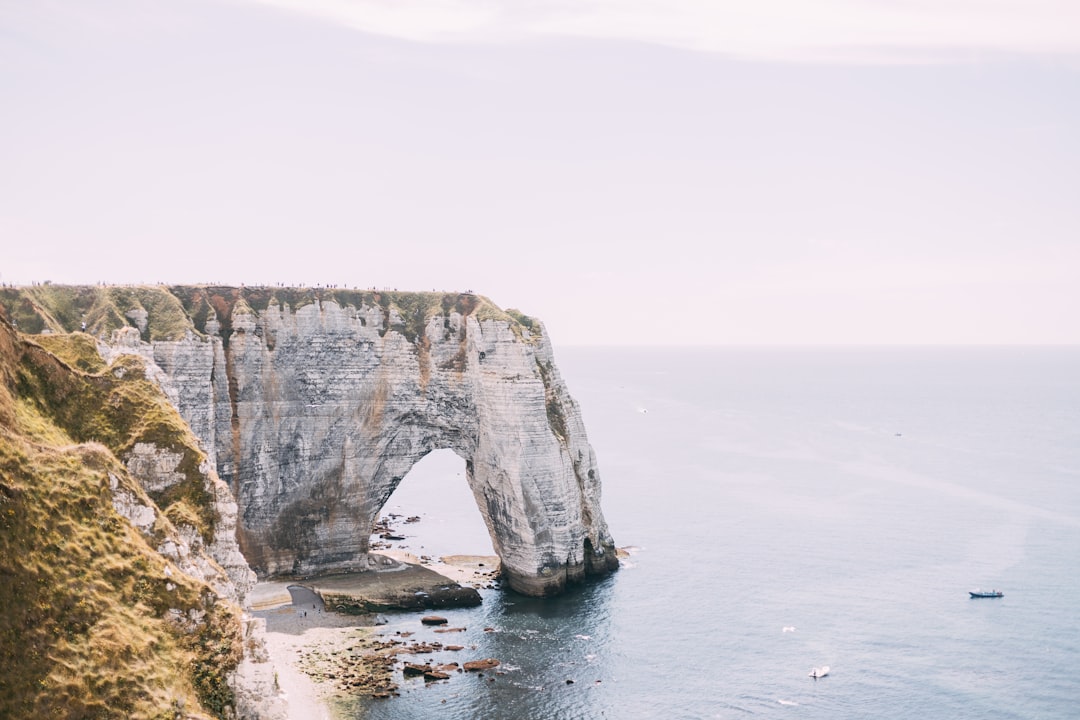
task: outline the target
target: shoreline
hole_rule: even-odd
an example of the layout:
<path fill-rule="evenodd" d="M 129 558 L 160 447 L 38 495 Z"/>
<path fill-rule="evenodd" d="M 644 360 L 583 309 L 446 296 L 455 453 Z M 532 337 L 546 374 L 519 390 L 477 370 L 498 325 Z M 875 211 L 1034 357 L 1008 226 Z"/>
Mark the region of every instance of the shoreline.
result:
<path fill-rule="evenodd" d="M 397 655 L 414 653 L 421 648 L 391 636 L 384 639 L 376 628 L 386 621 L 380 614 L 349 615 L 324 609 L 314 594 L 294 597 L 287 588 L 291 585 L 306 585 L 303 580 L 291 581 L 279 579 L 257 583 L 249 598 L 252 617 L 265 620 L 265 647 L 275 670 L 274 678 L 278 697 L 285 702 L 288 720 L 341 720 L 334 707 L 336 701 L 393 694 L 397 688 L 392 677 Z M 444 556 L 437 562 L 423 561 L 406 550 L 383 550 L 378 553 L 401 563 L 426 568 L 466 587 L 491 588 L 498 571 L 498 557 L 460 555 Z M 393 582 L 395 570 L 350 575 L 352 581 Z"/>

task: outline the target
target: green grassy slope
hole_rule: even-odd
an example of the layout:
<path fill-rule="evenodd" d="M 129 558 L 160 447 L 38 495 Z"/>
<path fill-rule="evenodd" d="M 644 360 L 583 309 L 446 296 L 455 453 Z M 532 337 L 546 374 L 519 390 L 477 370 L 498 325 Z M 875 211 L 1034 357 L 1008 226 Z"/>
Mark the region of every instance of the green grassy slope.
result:
<path fill-rule="evenodd" d="M 129 718 L 224 717 L 233 699 L 225 679 L 241 657 L 239 609 L 217 598 L 209 586 L 180 572 L 153 549 L 153 544 L 176 531 L 160 510 L 151 537 L 146 537 L 113 509 L 113 486 L 128 491 L 147 505 L 153 504 L 117 457 L 135 442 L 162 440 L 199 456 L 191 434 L 155 387 L 142 377 L 140 360 L 127 357 L 107 369 L 89 353 L 93 341 L 85 336 L 51 337 L 45 342 L 68 362 L 16 333 L 0 321 L 0 718 Z M 209 514 L 197 497 L 176 499 Z"/>

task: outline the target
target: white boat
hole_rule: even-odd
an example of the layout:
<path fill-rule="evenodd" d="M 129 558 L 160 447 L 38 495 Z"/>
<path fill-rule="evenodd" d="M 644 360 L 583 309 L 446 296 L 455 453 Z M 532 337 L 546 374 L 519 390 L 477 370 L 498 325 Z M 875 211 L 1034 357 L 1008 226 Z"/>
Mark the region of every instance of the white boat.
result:
<path fill-rule="evenodd" d="M 988 591 L 976 590 L 968 591 L 972 599 L 979 598 L 999 598 L 1003 597 L 1003 592 L 995 590 Z"/>
<path fill-rule="evenodd" d="M 810 677 L 816 679 L 824 677 L 828 674 L 830 670 L 830 666 L 814 667 L 809 674 Z"/>

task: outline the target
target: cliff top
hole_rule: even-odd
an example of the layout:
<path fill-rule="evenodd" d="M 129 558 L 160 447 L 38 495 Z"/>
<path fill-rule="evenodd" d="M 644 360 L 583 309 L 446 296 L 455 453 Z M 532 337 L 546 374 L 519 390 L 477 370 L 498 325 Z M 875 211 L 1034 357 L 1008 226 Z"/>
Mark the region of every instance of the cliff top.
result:
<path fill-rule="evenodd" d="M 205 334 L 208 320 L 216 319 L 225 337 L 230 333 L 232 313 L 249 312 L 259 316 L 272 305 L 294 312 L 307 305 L 332 302 L 342 307 L 381 308 L 385 317 L 383 331 L 397 330 L 412 342 L 432 316 L 454 313 L 476 316 L 478 320 L 506 321 L 518 335 L 525 329 L 531 336 L 541 333 L 541 323 L 513 309 L 503 310 L 485 297 L 474 293 L 388 291 L 326 287 L 182 285 L 165 286 L 57 285 L 47 283 L 30 286 L 0 288 L 0 313 L 21 332 L 33 334 L 72 332 L 82 330 L 96 337 L 108 337 L 114 330 L 130 326 L 137 327 L 144 341 L 181 339 L 189 332 Z M 391 309 L 401 320 L 391 325 Z"/>

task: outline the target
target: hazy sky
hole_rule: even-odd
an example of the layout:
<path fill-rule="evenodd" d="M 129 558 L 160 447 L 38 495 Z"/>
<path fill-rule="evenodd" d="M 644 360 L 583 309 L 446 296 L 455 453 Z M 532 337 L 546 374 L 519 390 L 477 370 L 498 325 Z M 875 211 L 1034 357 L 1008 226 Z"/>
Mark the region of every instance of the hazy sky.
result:
<path fill-rule="evenodd" d="M 472 290 L 544 320 L 555 344 L 932 343 L 1080 343 L 1080 3 L 1073 0 L 445 0 L 0 0 L 0 281 L 283 283 Z"/>

